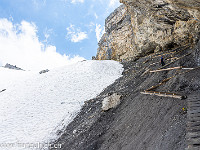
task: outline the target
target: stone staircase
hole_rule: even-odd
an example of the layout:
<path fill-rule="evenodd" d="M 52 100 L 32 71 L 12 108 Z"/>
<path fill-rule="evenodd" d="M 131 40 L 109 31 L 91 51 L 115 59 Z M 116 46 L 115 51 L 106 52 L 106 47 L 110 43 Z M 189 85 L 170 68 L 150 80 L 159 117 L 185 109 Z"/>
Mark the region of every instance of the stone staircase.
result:
<path fill-rule="evenodd" d="M 199 94 L 189 96 L 187 100 L 188 106 L 187 119 L 188 117 L 187 126 L 187 134 L 186 134 L 188 146 L 186 149 L 187 150 L 200 150 L 200 93 L 197 93 Z"/>

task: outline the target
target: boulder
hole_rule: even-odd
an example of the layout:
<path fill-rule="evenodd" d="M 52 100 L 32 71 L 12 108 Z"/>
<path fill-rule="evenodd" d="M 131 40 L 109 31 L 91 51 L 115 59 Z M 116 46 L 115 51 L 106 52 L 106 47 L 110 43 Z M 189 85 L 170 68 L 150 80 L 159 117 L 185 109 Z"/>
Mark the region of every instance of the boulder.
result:
<path fill-rule="evenodd" d="M 117 107 L 120 103 L 121 101 L 120 102 L 121 95 L 119 95 L 116 93 L 113 94 L 108 96 L 104 98 L 104 100 L 102 102 L 102 110 L 105 111 L 109 110 L 109 109 Z"/>

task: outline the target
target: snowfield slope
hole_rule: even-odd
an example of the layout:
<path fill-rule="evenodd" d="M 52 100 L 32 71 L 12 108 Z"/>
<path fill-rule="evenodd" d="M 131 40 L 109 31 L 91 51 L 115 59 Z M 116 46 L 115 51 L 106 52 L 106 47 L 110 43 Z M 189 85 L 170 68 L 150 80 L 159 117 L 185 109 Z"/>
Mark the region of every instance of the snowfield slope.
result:
<path fill-rule="evenodd" d="M 117 62 L 111 61 L 83 61 L 57 69 L 51 70 L 44 74 L 23 71 L 11 70 L 3 68 L 0 68 L 0 91 L 3 90 L 0 94 L 0 136 L 0 143 L 5 143 L 1 146 L 1 150 L 7 149 L 8 150 L 18 150 L 22 149 L 29 150 L 29 143 L 44 143 L 56 138 L 58 132 L 62 132 L 62 130 L 76 115 L 80 110 L 85 101 L 95 97 L 105 88 L 114 82 L 118 78 L 120 77 L 123 71 L 122 65 Z M 23 143 L 28 145 L 24 147 Z"/>

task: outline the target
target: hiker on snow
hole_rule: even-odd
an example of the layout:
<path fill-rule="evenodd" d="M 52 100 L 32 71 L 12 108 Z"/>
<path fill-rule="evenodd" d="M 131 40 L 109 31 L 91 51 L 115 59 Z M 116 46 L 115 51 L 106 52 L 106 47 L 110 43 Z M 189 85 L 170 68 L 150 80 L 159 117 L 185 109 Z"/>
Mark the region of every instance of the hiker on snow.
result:
<path fill-rule="evenodd" d="M 165 65 L 163 56 L 161 56 L 161 65 L 164 66 Z"/>

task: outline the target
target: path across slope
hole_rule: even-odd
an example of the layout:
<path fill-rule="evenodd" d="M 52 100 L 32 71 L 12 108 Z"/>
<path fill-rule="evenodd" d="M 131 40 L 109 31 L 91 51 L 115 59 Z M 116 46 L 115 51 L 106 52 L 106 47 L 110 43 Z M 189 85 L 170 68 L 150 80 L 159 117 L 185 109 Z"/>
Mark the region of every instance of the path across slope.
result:
<path fill-rule="evenodd" d="M 199 150 L 200 148 L 200 93 L 198 93 L 194 95 L 189 96 L 187 100 L 188 105 L 187 122 L 187 138 L 188 146 L 187 150 Z"/>

